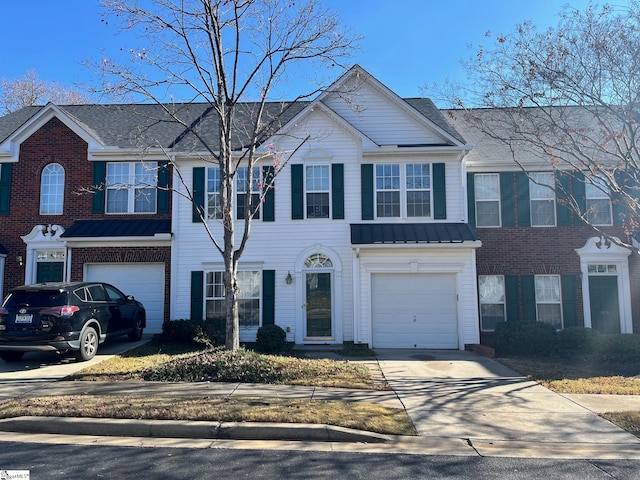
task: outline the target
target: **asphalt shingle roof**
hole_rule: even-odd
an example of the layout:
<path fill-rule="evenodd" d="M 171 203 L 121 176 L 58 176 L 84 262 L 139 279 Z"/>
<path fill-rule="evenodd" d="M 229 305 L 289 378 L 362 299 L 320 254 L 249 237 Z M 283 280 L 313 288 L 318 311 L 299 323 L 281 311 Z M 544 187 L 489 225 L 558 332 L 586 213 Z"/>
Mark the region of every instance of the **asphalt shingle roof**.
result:
<path fill-rule="evenodd" d="M 208 103 L 191 103 L 166 105 L 148 104 L 95 104 L 58 106 L 58 108 L 71 117 L 97 140 L 107 147 L 130 148 L 149 148 L 160 147 L 182 152 L 203 150 L 203 142 L 196 137 L 201 136 L 205 143 L 214 151 L 219 150 L 217 114 Z M 267 102 L 262 119 L 263 125 L 273 121 L 272 127 L 266 132 L 265 137 L 275 132 L 291 120 L 312 102 L 306 101 L 292 102 Z M 431 100 L 424 98 L 414 98 L 404 100 L 427 119 L 464 144 L 464 139 L 448 122 Z M 234 148 L 238 149 L 248 145 L 249 126 L 255 119 L 258 103 L 248 102 L 239 105 L 236 110 Z M 5 140 L 25 123 L 45 107 L 33 106 L 24 108 L 0 118 L 0 143 Z M 169 115 L 167 108 L 186 124 L 193 127 L 192 133 Z"/>

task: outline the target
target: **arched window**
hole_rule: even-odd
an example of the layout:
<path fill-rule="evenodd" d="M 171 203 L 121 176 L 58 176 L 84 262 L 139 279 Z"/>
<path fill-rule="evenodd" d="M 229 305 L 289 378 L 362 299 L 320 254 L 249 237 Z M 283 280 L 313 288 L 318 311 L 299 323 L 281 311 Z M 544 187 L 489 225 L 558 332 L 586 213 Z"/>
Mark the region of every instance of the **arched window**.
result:
<path fill-rule="evenodd" d="M 46 166 L 43 170 L 41 178 L 41 188 L 40 213 L 44 215 L 59 215 L 63 213 L 64 189 L 65 172 L 63 167 L 55 162 Z"/>
<path fill-rule="evenodd" d="M 307 268 L 332 268 L 333 266 L 331 259 L 327 256 L 320 253 L 316 253 L 311 255 L 305 260 L 304 267 Z"/>

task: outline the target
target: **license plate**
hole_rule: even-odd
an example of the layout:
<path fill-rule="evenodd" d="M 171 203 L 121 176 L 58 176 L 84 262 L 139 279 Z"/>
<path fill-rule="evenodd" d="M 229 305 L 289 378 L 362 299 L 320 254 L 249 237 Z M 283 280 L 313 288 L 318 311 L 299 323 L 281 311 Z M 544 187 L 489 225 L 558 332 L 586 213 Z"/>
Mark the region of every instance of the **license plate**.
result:
<path fill-rule="evenodd" d="M 15 323 L 32 323 L 32 319 L 33 315 L 31 314 L 17 314 L 15 318 Z"/>

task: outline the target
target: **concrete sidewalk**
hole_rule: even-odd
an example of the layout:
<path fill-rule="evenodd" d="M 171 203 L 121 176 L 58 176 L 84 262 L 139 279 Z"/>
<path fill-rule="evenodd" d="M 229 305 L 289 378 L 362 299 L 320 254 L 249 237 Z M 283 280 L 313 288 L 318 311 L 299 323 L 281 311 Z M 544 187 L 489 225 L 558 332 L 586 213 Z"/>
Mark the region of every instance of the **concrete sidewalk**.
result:
<path fill-rule="evenodd" d="M 376 359 L 351 359 L 377 365 L 393 391 L 364 390 L 233 383 L 96 382 L 71 382 L 67 381 L 0 383 L 0 397 L 55 395 L 86 395 L 250 396 L 379 403 L 389 407 L 405 409 L 416 427 L 419 437 L 395 437 L 323 425 L 232 423 L 50 418 L 25 417 L 0 421 L 0 440 L 8 438 L 21 441 L 43 441 L 43 436 L 60 441 L 105 443 L 130 441 L 134 445 L 160 445 L 168 441 L 172 445 L 235 448 L 301 448 L 328 450 L 551 458 L 624 459 L 640 459 L 640 440 L 598 416 L 596 412 L 630 410 L 640 410 L 640 396 L 615 396 L 616 404 L 606 396 L 558 395 L 523 377 L 495 361 L 470 352 L 452 351 L 378 350 Z M 313 356 L 337 358 L 329 352 L 317 352 Z"/>

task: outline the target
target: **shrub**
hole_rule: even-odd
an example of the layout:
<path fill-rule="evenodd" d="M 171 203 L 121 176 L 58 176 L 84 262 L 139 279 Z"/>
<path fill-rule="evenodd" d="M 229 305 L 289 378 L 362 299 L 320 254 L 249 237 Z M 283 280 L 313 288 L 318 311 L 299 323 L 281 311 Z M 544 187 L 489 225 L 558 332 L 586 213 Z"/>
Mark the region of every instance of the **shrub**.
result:
<path fill-rule="evenodd" d="M 207 381 L 230 382 L 263 383 L 276 383 L 287 377 L 287 372 L 278 366 L 271 363 L 266 356 L 241 348 L 235 352 L 220 347 L 195 355 L 182 357 L 146 370 L 143 374 L 143 378 L 148 381 L 183 381 L 192 382 Z"/>
<path fill-rule="evenodd" d="M 600 341 L 601 334 L 597 331 L 589 328 L 577 327 L 570 327 L 558 332 L 558 350 L 561 355 L 569 357 L 579 355 L 589 355 L 594 353 L 598 348 Z"/>
<path fill-rule="evenodd" d="M 163 324 L 163 331 L 161 335 L 161 340 L 166 342 L 177 343 L 190 343 L 210 347 L 224 344 L 225 340 L 225 319 L 210 319 L 201 321 L 186 319 L 177 320 L 165 321 Z"/>
<path fill-rule="evenodd" d="M 555 355 L 557 352 L 557 333 L 555 327 L 549 324 L 542 322 L 535 322 L 524 321 L 520 322 L 501 322 L 496 325 L 494 336 L 494 347 L 498 356 L 513 355 L 539 355 L 544 356 Z"/>
<path fill-rule="evenodd" d="M 602 362 L 633 363 L 640 362 L 640 335 L 628 334 L 601 334 L 598 338 L 598 344 L 595 350 L 595 355 L 598 360 Z"/>
<path fill-rule="evenodd" d="M 256 350 L 263 353 L 283 353 L 287 351 L 286 333 L 279 325 L 264 325 L 259 328 L 257 332 L 256 343 Z"/>

